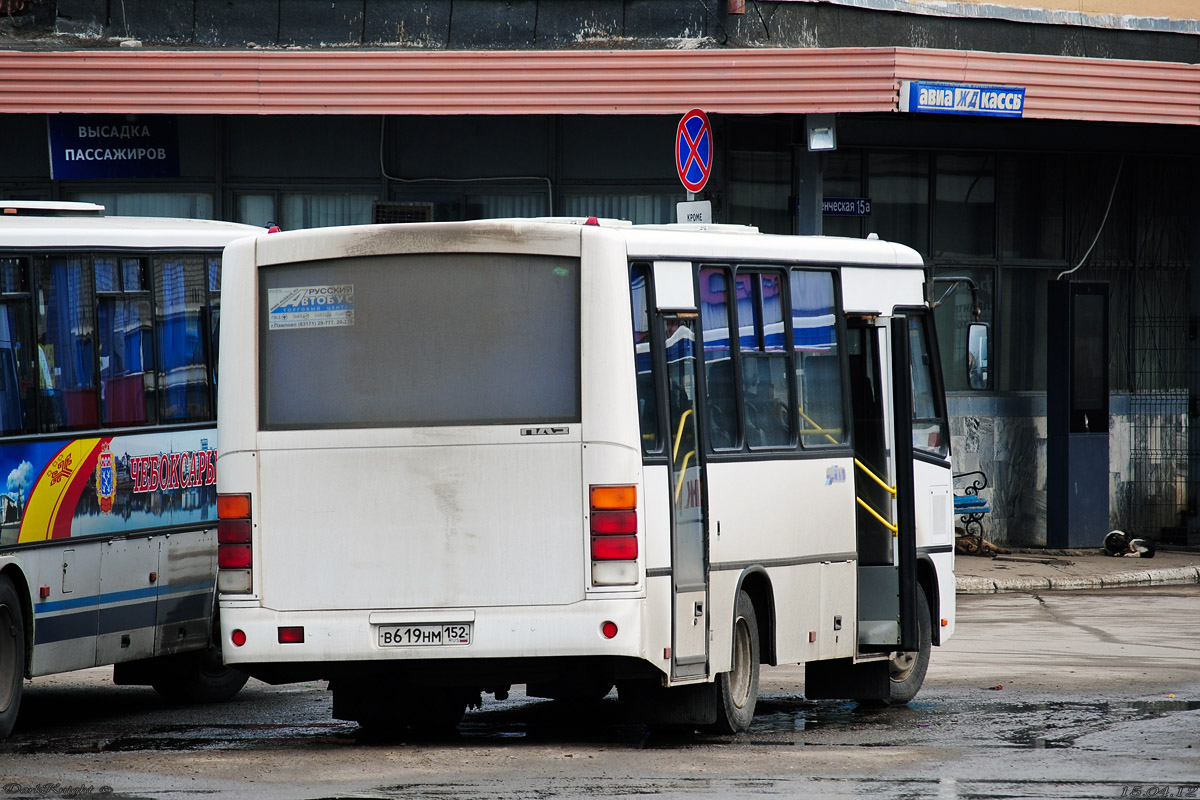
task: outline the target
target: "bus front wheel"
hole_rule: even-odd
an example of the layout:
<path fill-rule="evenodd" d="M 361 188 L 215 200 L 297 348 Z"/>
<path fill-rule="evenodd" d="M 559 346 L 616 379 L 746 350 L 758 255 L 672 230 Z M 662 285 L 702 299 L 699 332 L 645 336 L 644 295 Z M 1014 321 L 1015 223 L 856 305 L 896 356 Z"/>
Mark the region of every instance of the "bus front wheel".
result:
<path fill-rule="evenodd" d="M 0 739 L 7 737 L 13 729 L 20 707 L 23 690 L 25 654 L 25 632 L 20 600 L 11 580 L 6 576 L 0 578 Z"/>
<path fill-rule="evenodd" d="M 746 592 L 740 591 L 736 601 L 733 630 L 733 649 L 731 671 L 716 676 L 716 720 L 710 728 L 714 733 L 733 734 L 747 730 L 752 722 L 758 696 L 760 659 L 760 643 L 756 612 L 752 601 Z"/>

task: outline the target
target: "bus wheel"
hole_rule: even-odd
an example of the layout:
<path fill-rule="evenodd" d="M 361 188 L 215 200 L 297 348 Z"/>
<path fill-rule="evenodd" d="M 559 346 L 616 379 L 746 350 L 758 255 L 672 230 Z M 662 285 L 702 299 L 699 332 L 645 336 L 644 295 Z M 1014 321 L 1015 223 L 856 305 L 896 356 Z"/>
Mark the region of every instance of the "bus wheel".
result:
<path fill-rule="evenodd" d="M 155 691 L 169 701 L 180 703 L 214 703 L 227 701 L 236 695 L 248 681 L 248 674 L 223 664 L 219 627 L 214 618 L 212 636 L 209 646 L 199 651 L 166 657 L 150 682 Z"/>
<path fill-rule="evenodd" d="M 0 738 L 6 738 L 12 731 L 18 714 L 23 692 L 25 653 L 25 634 L 19 597 L 9 577 L 0 577 Z"/>
<path fill-rule="evenodd" d="M 914 698 L 922 686 L 930 660 L 931 644 L 931 615 L 929 606 L 924 589 L 918 586 L 917 597 L 918 650 L 909 652 L 901 652 L 894 654 L 890 664 L 890 696 L 883 702 L 887 705 L 896 705 L 908 703 Z"/>
<path fill-rule="evenodd" d="M 752 721 L 757 700 L 759 684 L 760 650 L 759 633 L 755 608 L 748 594 L 742 590 L 738 595 L 734 613 L 732 669 L 728 672 L 719 674 L 716 679 L 717 705 L 717 717 L 710 729 L 714 732 L 724 734 L 734 734 L 748 729 Z"/>

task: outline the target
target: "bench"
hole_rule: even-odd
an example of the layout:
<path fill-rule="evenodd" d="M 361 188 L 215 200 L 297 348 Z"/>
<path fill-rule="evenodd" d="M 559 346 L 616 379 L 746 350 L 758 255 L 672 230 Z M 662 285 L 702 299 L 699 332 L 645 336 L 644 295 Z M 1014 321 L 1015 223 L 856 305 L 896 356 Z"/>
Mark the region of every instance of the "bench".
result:
<path fill-rule="evenodd" d="M 981 551 L 983 547 L 983 519 L 992 510 L 988 501 L 979 495 L 980 491 L 988 487 L 987 475 L 981 471 L 971 471 L 953 475 L 954 481 L 970 481 L 964 485 L 960 492 L 956 490 L 954 497 L 954 514 L 958 516 L 966 533 L 977 539 Z"/>

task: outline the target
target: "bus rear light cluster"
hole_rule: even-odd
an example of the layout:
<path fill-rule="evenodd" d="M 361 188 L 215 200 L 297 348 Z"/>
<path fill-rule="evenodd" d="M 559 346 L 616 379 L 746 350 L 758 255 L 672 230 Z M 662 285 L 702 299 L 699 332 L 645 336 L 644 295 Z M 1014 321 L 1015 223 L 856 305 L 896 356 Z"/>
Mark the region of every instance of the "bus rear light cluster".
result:
<path fill-rule="evenodd" d="M 638 556 L 637 495 L 636 486 L 591 486 L 590 491 L 590 543 L 592 585 L 596 586 L 633 585 L 638 582 L 637 560 Z"/>
<path fill-rule="evenodd" d="M 250 496 L 245 494 L 218 495 L 217 501 L 218 523 L 217 528 L 218 550 L 218 570 L 217 584 L 218 592 L 228 594 L 249 594 L 252 590 L 252 525 Z"/>

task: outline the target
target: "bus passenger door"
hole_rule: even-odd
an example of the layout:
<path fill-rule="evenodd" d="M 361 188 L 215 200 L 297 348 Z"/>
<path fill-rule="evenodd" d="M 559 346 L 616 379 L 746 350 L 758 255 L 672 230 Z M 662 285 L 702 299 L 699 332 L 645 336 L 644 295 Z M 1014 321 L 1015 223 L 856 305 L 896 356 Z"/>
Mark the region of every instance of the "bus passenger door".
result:
<path fill-rule="evenodd" d="M 890 652 L 916 649 L 916 542 L 913 481 L 911 389 L 906 316 L 895 316 L 890 321 L 873 318 L 848 319 L 850 381 L 854 406 L 855 486 L 857 502 L 858 597 L 858 645 L 861 652 Z"/>
<path fill-rule="evenodd" d="M 706 523 L 706 492 L 697 420 L 696 343 L 696 316 L 664 314 L 668 400 L 670 480 L 672 523 L 673 629 L 672 677 L 705 676 L 708 662 L 708 562 Z"/>

